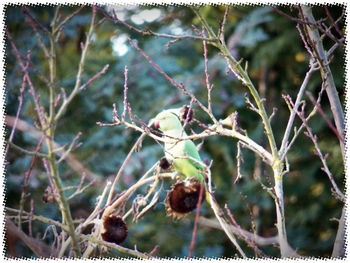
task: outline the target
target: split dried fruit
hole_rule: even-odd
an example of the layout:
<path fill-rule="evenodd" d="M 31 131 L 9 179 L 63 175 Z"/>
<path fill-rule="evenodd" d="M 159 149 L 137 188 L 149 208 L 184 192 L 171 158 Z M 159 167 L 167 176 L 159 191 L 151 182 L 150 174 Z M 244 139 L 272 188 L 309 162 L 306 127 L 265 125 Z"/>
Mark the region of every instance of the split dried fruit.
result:
<path fill-rule="evenodd" d="M 185 216 L 197 207 L 197 204 L 199 199 L 201 184 L 196 178 L 191 178 L 184 180 L 180 179 L 173 185 L 171 190 L 169 190 L 166 198 L 165 203 L 167 211 L 167 215 L 176 218 L 181 218 Z M 203 188 L 202 203 L 205 197 L 205 192 Z"/>

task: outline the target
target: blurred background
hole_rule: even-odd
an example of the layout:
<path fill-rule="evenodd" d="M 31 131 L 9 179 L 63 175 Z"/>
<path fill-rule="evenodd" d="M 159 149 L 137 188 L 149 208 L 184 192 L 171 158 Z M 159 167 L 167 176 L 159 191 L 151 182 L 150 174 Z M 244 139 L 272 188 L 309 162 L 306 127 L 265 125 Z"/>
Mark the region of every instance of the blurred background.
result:
<path fill-rule="evenodd" d="M 109 71 L 95 81 L 70 104 L 57 126 L 55 141 L 61 145 L 69 144 L 79 131 L 83 133 L 79 140 L 84 144 L 72 153 L 86 170 L 88 182 L 96 180 L 88 190 L 70 201 L 73 218 L 85 218 L 94 209 L 97 197 L 101 192 L 107 180 L 113 179 L 139 133 L 124 127 L 99 127 L 96 122 L 112 122 L 112 104 L 116 103 L 120 113 L 123 105 L 124 66 L 129 68 L 129 100 L 134 114 L 146 123 L 161 110 L 190 104 L 190 100 L 158 73 L 129 43 L 127 38 L 131 38 L 171 77 L 182 83 L 205 104 L 207 100 L 202 41 L 188 39 L 169 44 L 169 39 L 143 36 L 105 18 L 103 12 L 98 12 L 98 25 L 93 35 L 83 75 L 83 84 L 109 63 Z M 235 6 L 230 8 L 225 29 L 225 38 L 234 57 L 248 61 L 250 76 L 266 103 L 269 115 L 275 106 L 278 110 L 271 124 L 279 146 L 290 114 L 281 94 L 289 94 L 294 100 L 307 71 L 309 58 L 296 28 L 296 23 L 276 13 L 269 6 Z M 301 133 L 288 155 L 291 170 L 284 179 L 286 227 L 290 244 L 300 255 L 326 257 L 331 255 L 338 224 L 332 219 L 341 217 L 342 204 L 332 196 L 330 182 L 321 168 L 321 162 L 313 152 L 314 147 L 310 139 Z M 237 140 L 216 136 L 204 140 L 200 153 L 204 161 L 213 160 L 212 173 L 216 199 L 223 206 L 226 202 L 240 227 L 265 237 L 276 236 L 274 201 L 261 186 L 260 181 L 267 185 L 272 181 L 271 170 L 249 150 L 243 149 L 242 178 L 237 184 L 233 183 L 237 175 Z M 180 220 L 174 220 L 166 215 L 163 201 L 172 182 L 165 179 L 159 202 L 139 222 L 134 222 L 131 215 L 126 221 L 130 232 L 123 246 L 148 252 L 158 245 L 157 257 L 186 257 L 190 249 L 195 212 Z M 248 108 L 245 102 L 246 89 L 227 71 L 226 62 L 216 49 L 208 46 L 210 80 L 214 87 L 212 95 L 213 111 L 218 120 L 235 111 L 239 114 L 241 128 L 246 130 L 252 139 L 268 148 L 259 116 Z M 101 7 L 107 12 L 114 10 L 119 19 L 141 29 L 150 29 L 155 32 L 177 35 L 194 34 L 192 24 L 200 28 L 199 21 L 191 9 L 185 6 L 115 6 Z M 69 95 L 74 85 L 81 53 L 81 42 L 85 41 L 91 18 L 92 8 L 87 6 L 65 25 L 57 44 L 57 86 L 64 88 Z M 48 73 L 48 64 L 21 6 L 9 5 L 5 9 L 5 24 L 22 56 L 31 51 L 31 61 L 43 75 Z M 10 147 L 5 172 L 5 206 L 18 209 L 25 173 L 30 168 L 31 157 Z M 140 151 L 133 155 L 117 186 L 118 193 L 127 189 L 163 156 L 162 149 L 154 140 L 146 137 Z M 40 159 L 36 161 L 30 177 L 25 206 L 26 211 L 30 211 L 30 199 L 34 201 L 34 213 L 60 221 L 60 213 L 55 203 L 45 203 L 41 200 L 50 181 Z M 343 190 L 344 168 L 338 140 L 320 115 L 316 114 L 310 121 L 313 132 L 317 134 L 322 151 L 329 154 L 328 163 L 338 185 Z M 199 223 L 194 257 L 231 257 L 235 255 L 235 249 L 222 231 Z M 18 100 L 23 75 L 8 41 L 5 46 L 6 64 L 6 116 L 16 116 Z M 344 49 L 338 48 L 330 65 L 340 98 L 344 102 Z M 34 18 L 48 28 L 55 11 L 54 6 L 34 5 L 28 7 Z M 34 152 L 38 141 L 33 132 L 17 128 L 13 143 Z M 200 11 L 216 32 L 225 10 L 225 6 L 202 6 Z M 20 118 L 33 128 L 38 121 L 31 95 L 25 91 L 23 108 Z M 32 253 L 21 241 L 10 236 L 7 239 L 6 255 L 32 257 Z M 79 184 L 82 174 L 63 161 L 60 166 L 60 173 L 65 186 Z M 48 89 L 31 66 L 29 74 L 44 106 L 48 107 Z M 320 74 L 316 71 L 307 88 L 316 98 L 322 83 Z M 49 225 L 34 221 L 32 235 L 43 237 Z M 279 256 L 279 249 L 271 245 L 260 248 L 267 256 Z M 328 117 L 333 120 L 327 96 L 322 95 L 321 105 Z M 327 6 L 334 19 L 342 15 L 344 6 Z M 214 215 L 206 201 L 201 208 L 201 216 L 212 219 Z M 77 10 L 78 6 L 62 6 L 60 13 L 64 18 Z M 323 6 L 313 7 L 315 19 L 327 18 Z M 209 124 L 210 119 L 195 106 L 195 115 L 201 122 Z M 297 16 L 297 9 L 280 5 L 279 9 L 293 16 Z M 133 198 L 146 192 L 146 186 L 136 192 L 125 206 L 131 208 Z M 255 256 L 254 251 L 243 242 L 239 241 L 248 256 Z M 44 242 L 53 243 L 53 231 L 48 231 Z M 324 46 L 328 50 L 334 43 L 325 37 Z M 305 96 L 307 113 L 314 107 Z M 128 256 L 112 250 L 108 256 Z M 190 127 L 195 131 L 202 131 L 201 127 L 194 124 Z M 6 141 L 11 130 L 11 126 L 6 126 Z M 301 121 L 296 119 L 296 125 L 300 127 Z M 344 28 L 344 20 L 338 26 Z M 45 44 L 50 40 L 43 37 Z"/>

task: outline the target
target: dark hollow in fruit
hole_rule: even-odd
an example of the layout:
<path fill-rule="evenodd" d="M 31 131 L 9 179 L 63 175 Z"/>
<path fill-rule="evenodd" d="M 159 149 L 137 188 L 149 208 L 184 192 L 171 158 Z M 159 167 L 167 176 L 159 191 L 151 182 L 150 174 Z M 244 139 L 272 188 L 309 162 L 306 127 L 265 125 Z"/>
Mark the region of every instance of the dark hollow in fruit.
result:
<path fill-rule="evenodd" d="M 103 226 L 105 231 L 101 234 L 102 239 L 105 241 L 113 243 L 118 244 L 122 243 L 126 238 L 128 233 L 128 230 L 126 224 L 123 219 L 119 216 L 114 215 L 110 215 L 103 218 Z"/>
<path fill-rule="evenodd" d="M 200 182 L 196 178 L 192 178 L 184 181 L 180 179 L 173 185 L 166 198 L 166 202 L 167 213 L 169 216 L 171 215 L 176 218 L 180 218 L 184 216 L 188 213 L 195 209 L 197 206 L 198 201 L 200 192 Z M 202 203 L 205 197 L 205 192 L 203 188 Z"/>
<path fill-rule="evenodd" d="M 164 170 L 169 170 L 172 165 L 166 158 L 167 157 L 163 157 L 160 159 L 159 166 Z"/>

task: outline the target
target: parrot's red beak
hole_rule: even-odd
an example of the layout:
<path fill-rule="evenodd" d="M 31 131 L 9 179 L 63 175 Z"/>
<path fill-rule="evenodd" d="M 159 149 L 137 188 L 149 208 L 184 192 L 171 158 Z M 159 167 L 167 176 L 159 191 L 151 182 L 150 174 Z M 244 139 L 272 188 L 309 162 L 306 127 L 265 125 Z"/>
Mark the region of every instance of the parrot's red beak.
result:
<path fill-rule="evenodd" d="M 154 127 L 158 129 L 159 127 L 159 122 L 160 121 L 156 120 L 154 122 Z"/>

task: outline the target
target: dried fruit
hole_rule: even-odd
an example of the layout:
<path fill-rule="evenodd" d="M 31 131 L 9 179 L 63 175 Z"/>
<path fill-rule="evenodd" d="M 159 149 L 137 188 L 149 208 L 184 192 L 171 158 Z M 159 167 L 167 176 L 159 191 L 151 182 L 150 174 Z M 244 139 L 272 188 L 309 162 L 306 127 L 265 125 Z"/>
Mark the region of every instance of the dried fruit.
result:
<path fill-rule="evenodd" d="M 101 235 L 102 239 L 105 241 L 117 244 L 121 243 L 126 239 L 128 232 L 127 226 L 122 217 L 115 215 L 110 215 L 103 217 L 102 221 L 104 230 L 104 231 Z"/>
<path fill-rule="evenodd" d="M 197 204 L 199 199 L 201 183 L 198 179 L 194 178 L 184 180 L 180 179 L 173 185 L 172 184 L 172 189 L 168 193 L 165 202 L 166 207 L 168 216 L 172 216 L 175 218 L 181 218 L 185 216 L 197 207 Z M 203 188 L 202 203 L 205 197 L 205 192 Z"/>
<path fill-rule="evenodd" d="M 42 197 L 42 201 L 45 203 L 53 203 L 55 200 L 55 196 L 53 188 L 52 189 L 49 185 L 45 190 L 45 191 Z"/>
<path fill-rule="evenodd" d="M 186 119 L 189 124 L 192 121 L 193 117 L 193 111 L 192 107 L 190 110 L 190 106 L 184 105 L 181 110 L 180 113 L 180 118 L 182 122 L 186 122 Z"/>
<path fill-rule="evenodd" d="M 172 164 L 172 163 L 168 161 L 166 157 L 162 157 L 160 160 L 159 165 L 163 170 L 169 170 L 171 168 Z"/>

